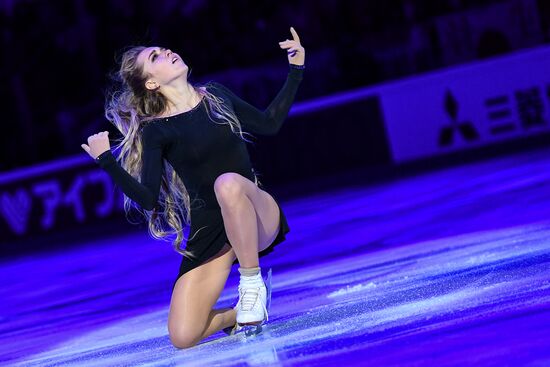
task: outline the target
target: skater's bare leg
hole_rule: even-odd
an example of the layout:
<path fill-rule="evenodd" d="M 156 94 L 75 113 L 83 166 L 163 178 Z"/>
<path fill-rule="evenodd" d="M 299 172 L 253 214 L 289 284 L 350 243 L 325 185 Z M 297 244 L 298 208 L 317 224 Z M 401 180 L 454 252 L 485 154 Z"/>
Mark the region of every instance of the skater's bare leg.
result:
<path fill-rule="evenodd" d="M 218 331 L 231 326 L 234 326 L 236 322 L 236 311 L 232 308 L 225 308 L 219 309 L 211 310 L 208 318 L 206 331 L 204 331 L 201 340 L 213 334 Z"/>
<path fill-rule="evenodd" d="M 216 178 L 214 185 L 214 191 L 220 207 L 223 218 L 225 230 L 240 264 L 239 297 L 236 319 L 239 325 L 258 325 L 268 318 L 266 307 L 266 288 L 261 276 L 258 258 L 258 252 L 264 249 L 271 244 L 277 235 L 279 228 L 280 213 L 276 202 L 272 196 L 258 187 L 255 183 L 243 176 L 234 172 L 227 172 Z"/>
<path fill-rule="evenodd" d="M 206 337 L 224 328 L 235 324 L 235 311 L 226 309 L 212 310 L 224 287 L 231 269 L 232 264 L 236 257 L 234 252 L 227 243 L 223 250 L 213 258 L 183 275 L 177 280 L 172 295 L 168 320 L 168 327 L 170 339 L 173 345 L 179 348 L 190 348 Z"/>
<path fill-rule="evenodd" d="M 276 202 L 270 194 L 258 187 L 255 183 L 238 173 L 229 172 L 221 175 L 215 181 L 214 188 L 217 199 L 221 209 L 226 233 L 242 268 L 251 268 L 259 266 L 258 253 L 271 244 L 277 235 L 279 228 L 279 210 Z"/>

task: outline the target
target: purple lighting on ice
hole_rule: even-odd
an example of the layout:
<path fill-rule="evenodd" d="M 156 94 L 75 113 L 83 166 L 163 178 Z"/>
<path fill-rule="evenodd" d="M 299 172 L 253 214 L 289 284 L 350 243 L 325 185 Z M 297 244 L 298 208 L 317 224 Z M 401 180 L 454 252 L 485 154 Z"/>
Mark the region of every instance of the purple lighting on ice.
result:
<path fill-rule="evenodd" d="M 166 324 L 172 283 L 180 259 L 166 244 L 150 240 L 144 232 L 118 236 L 53 253 L 27 256 L 0 264 L 1 289 L 0 359 L 13 365 L 107 365 L 128 364 L 171 365 L 335 365 L 342 362 L 352 365 L 411 365 L 434 366 L 463 365 L 543 365 L 550 363 L 550 265 L 550 211 L 549 207 L 550 151 L 543 149 L 441 170 L 377 185 L 342 188 L 281 203 L 293 228 L 287 240 L 260 264 L 265 271 L 272 267 L 274 292 L 270 320 L 263 333 L 253 338 L 215 334 L 194 348 L 179 351 L 170 344 Z M 235 268 L 217 306 L 230 306 L 236 299 L 237 274 Z"/>

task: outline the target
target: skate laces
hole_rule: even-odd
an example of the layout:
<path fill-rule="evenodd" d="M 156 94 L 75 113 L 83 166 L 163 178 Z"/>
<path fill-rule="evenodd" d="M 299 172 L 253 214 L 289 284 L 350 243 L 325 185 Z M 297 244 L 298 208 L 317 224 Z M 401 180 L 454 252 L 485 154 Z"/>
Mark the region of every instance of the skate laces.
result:
<path fill-rule="evenodd" d="M 256 302 L 259 296 L 260 288 L 261 287 L 257 287 L 253 288 L 249 288 L 241 289 L 240 291 L 241 295 L 240 299 L 241 309 L 244 311 L 249 311 L 252 309 Z"/>
<path fill-rule="evenodd" d="M 262 278 L 261 281 L 261 285 L 258 285 L 258 282 L 255 280 L 249 281 L 245 280 L 241 282 L 244 284 L 239 284 L 238 291 L 239 289 L 239 299 L 238 303 L 242 311 L 251 311 L 256 303 L 259 297 L 262 286 L 265 287 L 265 285 Z M 268 314 L 265 303 L 260 301 L 263 309 L 266 316 L 266 322 L 268 319 Z"/>

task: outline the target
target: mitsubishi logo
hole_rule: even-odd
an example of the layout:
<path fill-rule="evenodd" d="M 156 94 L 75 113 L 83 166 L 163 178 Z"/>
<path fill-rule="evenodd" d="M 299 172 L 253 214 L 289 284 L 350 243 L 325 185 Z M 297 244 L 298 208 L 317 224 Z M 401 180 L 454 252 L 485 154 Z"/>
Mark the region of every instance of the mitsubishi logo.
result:
<path fill-rule="evenodd" d="M 459 107 L 456 99 L 448 89 L 445 98 L 445 109 L 450 121 L 450 125 L 444 126 L 441 130 L 439 136 L 439 147 L 449 146 L 453 144 L 455 134 L 460 134 L 465 141 L 470 142 L 479 139 L 479 135 L 473 124 L 469 121 L 459 121 L 458 116 L 458 109 Z"/>

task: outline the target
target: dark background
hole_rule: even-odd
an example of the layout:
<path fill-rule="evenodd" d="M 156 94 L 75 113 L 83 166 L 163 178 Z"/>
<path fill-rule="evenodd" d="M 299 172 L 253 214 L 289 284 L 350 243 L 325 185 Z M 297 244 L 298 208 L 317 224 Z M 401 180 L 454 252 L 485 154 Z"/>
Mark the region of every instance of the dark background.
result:
<path fill-rule="evenodd" d="M 0 6 L 1 47 L 0 74 L 3 131 L 0 135 L 0 172 L 85 152 L 79 146 L 93 133 L 113 128 L 103 116 L 104 92 L 108 85 L 107 73 L 115 68 L 115 54 L 124 47 L 137 44 L 166 46 L 179 53 L 191 69 L 190 82 L 222 79 L 243 98 L 260 108 L 266 107 L 276 92 L 276 86 L 266 85 L 262 93 L 262 82 L 253 71 L 269 69 L 280 71 L 282 83 L 287 62 L 285 51 L 279 48 L 278 42 L 291 37 L 289 26 L 296 29 L 306 50 L 307 74 L 297 96 L 299 101 L 497 55 L 546 43 L 550 41 L 550 2 L 541 0 L 462 0 L 260 1 L 191 1 L 161 0 L 155 1 L 103 0 L 55 1 L 3 1 Z"/>

